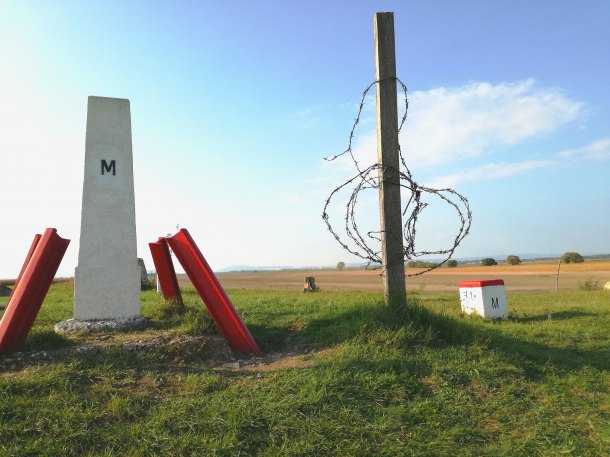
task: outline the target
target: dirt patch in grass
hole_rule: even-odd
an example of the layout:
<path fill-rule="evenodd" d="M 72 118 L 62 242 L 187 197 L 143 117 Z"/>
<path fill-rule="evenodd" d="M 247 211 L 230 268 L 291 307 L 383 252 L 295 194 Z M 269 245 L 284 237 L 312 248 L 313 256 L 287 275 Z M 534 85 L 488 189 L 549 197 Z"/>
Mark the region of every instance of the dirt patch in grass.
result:
<path fill-rule="evenodd" d="M 314 355 L 322 355 L 330 350 L 318 351 L 293 349 L 289 352 L 275 352 L 266 354 L 262 357 L 251 357 L 247 354 L 232 351 L 223 337 L 215 335 L 198 336 L 178 334 L 174 332 L 154 330 L 156 331 L 121 333 L 82 335 L 71 338 L 77 343 L 72 347 L 35 351 L 26 351 L 0 356 L 0 376 L 10 373 L 26 371 L 34 367 L 60 361 L 68 361 L 118 351 L 143 354 L 148 353 L 191 362 L 208 368 L 229 369 L 235 371 L 260 371 L 265 372 L 293 368 L 303 368 L 315 365 Z"/>
<path fill-rule="evenodd" d="M 215 367 L 236 359 L 235 355 L 230 349 L 225 339 L 219 336 L 211 335 L 198 336 L 177 334 L 173 332 L 156 332 L 120 333 L 91 335 L 73 338 L 75 345 L 68 347 L 48 350 L 20 352 L 0 356 L 0 373 L 19 371 L 34 366 L 47 364 L 52 362 L 73 360 L 118 351 L 129 353 L 147 353 L 155 352 L 162 358 L 175 358 L 192 360 L 209 367 Z"/>
<path fill-rule="evenodd" d="M 296 351 L 284 353 L 272 353 L 264 356 L 261 360 L 257 359 L 242 361 L 244 363 L 238 369 L 244 371 L 263 372 L 267 372 L 295 368 L 305 368 L 313 366 L 317 364 L 320 358 L 326 356 L 336 350 L 331 348 L 319 351 L 312 350 L 305 352 L 300 352 Z"/>

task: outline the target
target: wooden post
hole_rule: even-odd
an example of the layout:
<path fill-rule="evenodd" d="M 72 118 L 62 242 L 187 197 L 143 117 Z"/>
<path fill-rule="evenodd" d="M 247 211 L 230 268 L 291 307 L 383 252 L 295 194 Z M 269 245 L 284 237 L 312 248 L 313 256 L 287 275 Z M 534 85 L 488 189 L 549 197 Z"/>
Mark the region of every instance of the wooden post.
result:
<path fill-rule="evenodd" d="M 377 87 L 376 99 L 377 117 L 377 137 L 380 189 L 379 195 L 381 224 L 382 260 L 385 268 L 384 283 L 385 304 L 398 307 L 406 305 L 406 284 L 405 279 L 402 216 L 399 169 L 397 97 L 394 25 L 393 12 L 375 13 L 374 24 L 375 60 Z"/>

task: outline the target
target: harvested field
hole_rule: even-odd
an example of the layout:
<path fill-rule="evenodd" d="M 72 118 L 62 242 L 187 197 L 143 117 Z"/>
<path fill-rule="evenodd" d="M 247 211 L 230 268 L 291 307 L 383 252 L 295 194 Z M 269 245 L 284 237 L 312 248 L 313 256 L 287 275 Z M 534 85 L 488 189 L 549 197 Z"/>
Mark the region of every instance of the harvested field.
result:
<path fill-rule="evenodd" d="M 556 289 L 557 262 L 527 262 L 516 266 L 504 264 L 494 266 L 462 265 L 455 268 L 444 267 L 422 275 L 407 278 L 407 287 L 411 290 L 442 291 L 454 291 L 461 280 L 488 279 L 503 278 L 509 291 L 549 291 Z M 332 291 L 367 290 L 383 290 L 382 280 L 379 270 L 350 269 L 342 271 L 326 270 L 243 271 L 216 274 L 225 289 L 301 290 L 305 276 L 315 276 L 317 285 L 322 289 Z M 588 281 L 601 287 L 610 280 L 610 259 L 588 260 L 579 264 L 561 264 L 559 276 L 559 290 L 575 290 L 582 284 Z M 186 275 L 182 274 L 177 277 L 181 286 L 192 286 Z M 71 282 L 71 278 L 58 278 L 53 282 Z M 12 285 L 15 280 L 0 280 L 0 283 Z M 422 270 L 409 268 L 406 273 L 412 274 Z"/>
<path fill-rule="evenodd" d="M 465 265 L 454 268 L 441 268 L 420 276 L 407 278 L 407 286 L 409 290 L 448 291 L 455 290 L 459 281 L 466 280 L 503 278 L 509 291 L 544 291 L 555 290 L 556 284 L 557 262 L 528 262 L 523 264 L 514 266 L 504 264 L 487 267 L 476 265 Z M 379 271 L 358 269 L 341 271 L 331 270 L 292 270 L 219 273 L 218 278 L 225 289 L 276 289 L 281 290 L 302 288 L 305 276 L 315 276 L 317 285 L 324 290 L 382 290 L 382 279 Z M 559 289 L 563 290 L 578 289 L 580 284 L 590 281 L 601 286 L 610 280 L 610 260 L 589 260 L 579 264 L 561 264 L 559 278 Z M 184 274 L 179 276 L 180 285 L 188 285 L 189 281 Z M 411 274 L 422 270 L 410 269 L 406 272 Z"/>

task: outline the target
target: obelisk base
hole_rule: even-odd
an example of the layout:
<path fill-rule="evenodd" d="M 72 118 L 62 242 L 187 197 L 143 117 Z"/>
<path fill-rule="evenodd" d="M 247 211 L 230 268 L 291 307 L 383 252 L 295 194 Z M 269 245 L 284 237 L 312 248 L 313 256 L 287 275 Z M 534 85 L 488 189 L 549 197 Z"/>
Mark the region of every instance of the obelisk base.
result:
<path fill-rule="evenodd" d="M 114 266 L 110 268 L 106 266 L 77 266 L 75 274 L 75 292 L 74 319 L 79 321 L 98 320 L 111 320 L 135 318 L 140 316 L 140 269 L 134 259 L 134 266 Z"/>
<path fill-rule="evenodd" d="M 141 316 L 133 318 L 127 319 L 97 320 L 83 320 L 71 319 L 57 323 L 54 327 L 54 331 L 59 334 L 77 334 L 100 333 L 109 333 L 141 330 L 153 326 L 150 320 Z"/>

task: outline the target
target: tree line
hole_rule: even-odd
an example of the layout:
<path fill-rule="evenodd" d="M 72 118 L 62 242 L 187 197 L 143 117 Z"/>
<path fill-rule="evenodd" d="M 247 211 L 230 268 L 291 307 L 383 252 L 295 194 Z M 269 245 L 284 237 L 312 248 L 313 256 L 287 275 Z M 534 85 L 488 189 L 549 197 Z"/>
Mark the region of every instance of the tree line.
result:
<path fill-rule="evenodd" d="M 580 263 L 584 262 L 584 258 L 579 252 L 565 252 L 560 259 L 564 263 Z M 407 268 L 432 268 L 438 266 L 438 263 L 418 260 L 412 260 L 407 262 Z M 522 263 L 522 261 L 518 255 L 507 255 L 506 262 L 510 265 L 518 265 Z M 495 258 L 488 257 L 481 259 L 480 264 L 483 266 L 490 266 L 497 265 L 498 263 Z M 459 263 L 457 260 L 451 259 L 444 264 L 450 268 L 457 267 Z M 338 262 L 336 269 L 342 272 L 345 268 L 345 262 Z"/>
<path fill-rule="evenodd" d="M 560 259 L 564 263 L 580 263 L 584 262 L 584 257 L 580 253 L 576 252 L 565 252 Z M 514 255 L 510 255 L 506 258 L 506 262 L 510 265 L 518 265 L 522 262 L 519 256 Z M 491 266 L 499 264 L 494 258 L 489 257 L 481 259 L 480 264 L 484 266 Z"/>

